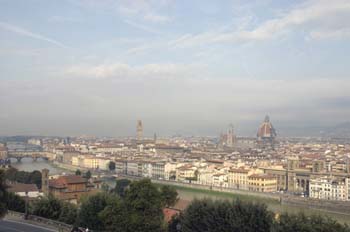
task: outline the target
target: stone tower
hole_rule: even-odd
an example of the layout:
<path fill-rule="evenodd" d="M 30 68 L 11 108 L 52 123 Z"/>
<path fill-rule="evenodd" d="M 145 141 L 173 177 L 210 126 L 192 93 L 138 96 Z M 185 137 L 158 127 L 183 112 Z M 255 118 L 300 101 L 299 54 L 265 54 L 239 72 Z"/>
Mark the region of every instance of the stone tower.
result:
<path fill-rule="evenodd" d="M 235 142 L 234 128 L 232 124 L 230 124 L 227 131 L 226 145 L 229 147 L 233 147 Z"/>
<path fill-rule="evenodd" d="M 47 169 L 43 169 L 41 175 L 42 173 L 42 185 L 41 189 L 44 194 L 44 195 L 48 195 L 49 191 L 49 170 Z"/>
<path fill-rule="evenodd" d="M 142 122 L 143 121 L 139 120 L 137 122 L 137 140 L 139 140 L 139 141 L 143 139 L 143 127 Z"/>

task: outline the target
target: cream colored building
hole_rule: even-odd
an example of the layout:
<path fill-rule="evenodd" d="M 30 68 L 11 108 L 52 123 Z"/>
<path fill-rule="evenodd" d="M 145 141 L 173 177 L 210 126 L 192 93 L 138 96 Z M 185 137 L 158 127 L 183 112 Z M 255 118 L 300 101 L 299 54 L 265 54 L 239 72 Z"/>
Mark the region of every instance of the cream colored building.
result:
<path fill-rule="evenodd" d="M 259 169 L 255 169 L 235 168 L 231 168 L 228 172 L 228 187 L 233 188 L 239 189 L 248 190 L 248 177 L 253 174 L 261 174 L 264 172 L 263 171 Z"/>
<path fill-rule="evenodd" d="M 165 162 L 153 162 L 152 165 L 151 169 L 152 171 L 152 178 L 155 179 L 165 179 Z"/>
<path fill-rule="evenodd" d="M 314 178 L 310 179 L 309 192 L 309 197 L 312 198 L 331 200 L 345 201 L 349 200 L 349 188 L 348 184 L 349 182 L 347 178 L 338 178 L 327 176 L 323 176 L 325 177 Z"/>
<path fill-rule="evenodd" d="M 198 179 L 197 183 L 203 185 L 209 185 L 209 186 L 213 185 L 213 171 L 208 169 L 199 169 L 198 172 Z"/>
<path fill-rule="evenodd" d="M 183 165 L 185 166 L 178 167 L 176 170 L 176 180 L 181 182 L 182 181 L 190 180 L 191 179 L 195 180 L 197 171 L 196 173 L 197 168 L 191 165 Z"/>
<path fill-rule="evenodd" d="M 83 167 L 90 169 L 95 169 L 99 168 L 99 161 L 96 157 L 92 156 L 84 156 L 83 161 Z"/>
<path fill-rule="evenodd" d="M 227 188 L 228 186 L 228 175 L 224 173 L 217 173 L 212 175 L 212 185 L 218 187 L 223 187 Z"/>
<path fill-rule="evenodd" d="M 268 192 L 273 192 L 277 191 L 277 181 L 276 177 L 273 176 L 268 174 L 253 174 L 249 176 L 248 177 L 248 189 L 249 191 Z"/>
<path fill-rule="evenodd" d="M 164 178 L 167 180 L 172 180 L 176 179 L 176 169 L 177 165 L 178 164 L 174 163 L 167 162 L 164 167 Z"/>

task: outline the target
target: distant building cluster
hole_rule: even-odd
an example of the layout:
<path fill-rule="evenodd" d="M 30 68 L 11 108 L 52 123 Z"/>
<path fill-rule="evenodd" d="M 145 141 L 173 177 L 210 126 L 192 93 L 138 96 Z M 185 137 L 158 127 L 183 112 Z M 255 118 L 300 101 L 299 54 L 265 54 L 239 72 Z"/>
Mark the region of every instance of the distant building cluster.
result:
<path fill-rule="evenodd" d="M 156 135 L 151 138 L 144 137 L 142 120 L 136 122 L 136 136 L 120 139 L 106 138 L 78 137 L 68 139 L 56 138 L 41 138 L 40 141 L 42 149 L 48 159 L 58 164 L 67 166 L 73 169 L 91 170 L 98 173 L 107 172 L 122 176 L 145 177 L 154 179 L 206 186 L 212 188 L 224 188 L 267 193 L 286 193 L 311 198 L 329 200 L 350 201 L 350 144 L 336 141 L 299 138 L 277 139 L 277 133 L 267 115 L 265 119 L 257 129 L 257 138 L 239 137 L 235 135 L 233 125 L 229 125 L 226 131 L 217 138 L 207 137 L 186 137 L 176 136 L 168 138 L 162 138 Z M 73 194 L 67 194 L 71 189 L 70 185 L 76 183 L 74 188 L 83 193 L 89 191 L 96 185 L 77 177 L 62 177 L 55 180 L 49 180 L 46 191 L 50 191 L 61 198 L 69 198 Z M 10 156 L 17 153 L 9 152 L 6 146 L 0 146 L 0 156 Z M 30 140 L 30 143 L 38 144 L 38 141 Z"/>

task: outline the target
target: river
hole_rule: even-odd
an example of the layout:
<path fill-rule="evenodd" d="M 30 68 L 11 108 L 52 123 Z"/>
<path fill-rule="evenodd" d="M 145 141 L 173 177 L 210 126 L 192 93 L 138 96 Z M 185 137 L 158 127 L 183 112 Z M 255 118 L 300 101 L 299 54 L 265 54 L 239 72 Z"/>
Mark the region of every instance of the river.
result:
<path fill-rule="evenodd" d="M 53 166 L 51 163 L 46 160 L 40 158 L 35 161 L 34 161 L 30 158 L 22 158 L 20 162 L 16 162 L 18 161 L 15 159 L 11 159 L 11 166 L 19 170 L 21 170 L 31 172 L 35 170 L 41 171 L 42 169 L 46 169 L 50 170 L 50 174 L 57 175 L 55 174 L 59 174 L 66 173 L 67 171 Z"/>
<path fill-rule="evenodd" d="M 330 212 L 326 212 L 314 209 L 309 209 L 301 207 L 293 206 L 281 205 L 277 202 L 269 200 L 264 201 L 264 199 L 253 199 L 259 201 L 263 201 L 268 207 L 272 211 L 281 213 L 282 212 L 294 213 L 303 212 L 307 214 L 317 214 L 326 215 L 335 219 L 341 222 L 349 222 L 350 219 L 348 215 Z M 11 165 L 19 170 L 30 171 L 38 170 L 40 171 L 45 168 L 50 170 L 50 174 L 58 174 L 67 173 L 67 170 L 61 169 L 54 166 L 49 162 L 47 160 L 39 159 L 36 161 L 34 161 L 30 158 L 23 158 L 20 163 L 15 159 L 11 160 Z M 219 194 L 216 192 L 209 192 L 211 191 L 201 192 L 196 190 L 180 188 L 177 188 L 178 193 L 180 198 L 184 200 L 190 201 L 196 198 L 208 198 L 226 200 L 228 200 L 239 197 L 237 195 L 225 194 Z M 115 184 L 115 180 L 108 180 L 106 181 L 112 188 Z"/>

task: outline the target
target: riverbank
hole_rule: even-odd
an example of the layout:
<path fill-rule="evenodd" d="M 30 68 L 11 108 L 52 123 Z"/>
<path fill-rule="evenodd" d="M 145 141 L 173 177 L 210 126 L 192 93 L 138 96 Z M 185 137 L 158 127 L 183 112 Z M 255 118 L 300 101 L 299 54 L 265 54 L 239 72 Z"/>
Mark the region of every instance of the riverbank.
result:
<path fill-rule="evenodd" d="M 303 213 L 307 215 L 317 215 L 326 216 L 334 219 L 341 223 L 349 223 L 350 219 L 350 215 L 338 212 L 329 211 L 329 210 L 309 208 L 305 205 L 293 205 L 281 204 L 278 200 L 270 199 L 262 197 L 255 196 L 245 195 L 234 193 L 221 192 L 209 190 L 201 189 L 197 189 L 189 187 L 179 186 L 174 186 L 178 193 L 179 194 L 179 198 L 189 203 L 195 198 L 199 199 L 208 198 L 216 200 L 228 200 L 239 199 L 243 201 L 251 201 L 266 204 L 269 210 L 279 214 L 284 213 L 288 213 L 292 214 Z M 157 183 L 159 185 L 166 185 L 166 183 L 163 184 Z"/>
<path fill-rule="evenodd" d="M 329 217 L 342 223 L 349 223 L 350 219 L 350 214 L 339 212 L 332 210 L 312 208 L 307 205 L 301 205 L 282 203 L 281 200 L 281 196 L 272 195 L 266 194 L 262 194 L 254 192 L 242 191 L 243 190 L 235 191 L 230 191 L 226 189 L 223 189 L 220 191 L 213 189 L 212 190 L 208 189 L 208 186 L 202 186 L 190 184 L 171 181 L 157 180 L 152 180 L 152 182 L 158 185 L 170 185 L 174 187 L 177 191 L 179 195 L 179 198 L 188 204 L 195 198 L 199 199 L 208 198 L 216 200 L 228 200 L 239 199 L 243 201 L 249 201 L 266 204 L 269 210 L 279 214 L 284 213 L 293 213 L 291 214 L 303 213 L 307 215 L 319 215 Z M 118 178 L 127 178 L 133 180 L 141 178 L 136 177 L 122 176 Z"/>

